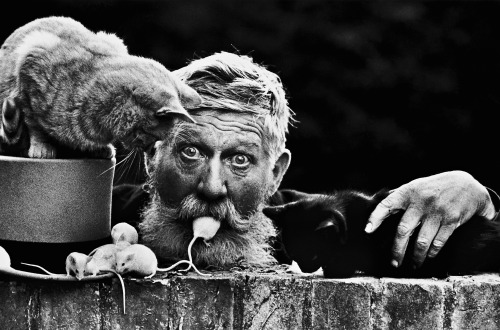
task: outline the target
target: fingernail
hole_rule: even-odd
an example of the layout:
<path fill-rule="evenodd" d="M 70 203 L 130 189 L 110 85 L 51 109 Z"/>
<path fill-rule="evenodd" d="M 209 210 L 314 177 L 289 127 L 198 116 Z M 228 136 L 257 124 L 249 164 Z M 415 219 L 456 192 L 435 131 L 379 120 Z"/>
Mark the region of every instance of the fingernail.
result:
<path fill-rule="evenodd" d="M 399 266 L 398 262 L 396 260 L 392 260 L 391 263 L 392 266 L 396 268 Z"/>
<path fill-rule="evenodd" d="M 368 223 L 365 228 L 365 232 L 367 233 L 371 233 L 372 231 L 373 226 L 372 225 L 371 223 Z"/>

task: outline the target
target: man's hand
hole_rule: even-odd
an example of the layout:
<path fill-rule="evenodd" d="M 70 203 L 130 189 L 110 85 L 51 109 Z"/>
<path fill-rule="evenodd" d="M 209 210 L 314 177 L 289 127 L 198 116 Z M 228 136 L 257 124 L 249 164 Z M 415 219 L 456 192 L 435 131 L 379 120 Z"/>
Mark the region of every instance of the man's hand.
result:
<path fill-rule="evenodd" d="M 392 191 L 390 195 L 380 202 L 369 218 L 365 231 L 370 233 L 377 229 L 380 225 L 389 215 L 401 210 L 405 211 L 398 226 L 393 248 L 392 266 L 398 267 L 402 262 L 408 245 L 409 239 L 416 227 L 421 223 L 413 253 L 414 266 L 418 267 L 422 264 L 427 256 L 431 258 L 437 255 L 455 229 L 467 221 L 474 215 L 482 216 L 488 219 L 493 219 L 495 215 L 495 209 L 487 189 L 469 174 L 462 171 L 452 171 L 414 180 Z"/>

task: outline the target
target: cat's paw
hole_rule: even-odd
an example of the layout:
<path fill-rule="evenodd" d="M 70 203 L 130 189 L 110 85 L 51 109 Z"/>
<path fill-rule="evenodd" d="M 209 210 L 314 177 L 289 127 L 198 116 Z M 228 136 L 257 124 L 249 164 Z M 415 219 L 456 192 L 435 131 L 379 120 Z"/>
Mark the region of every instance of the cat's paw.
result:
<path fill-rule="evenodd" d="M 0 124 L 0 138 L 3 143 L 10 144 L 14 144 L 18 142 L 22 132 L 21 117 L 21 109 L 18 108 L 13 98 L 5 98 L 2 104 L 2 115 Z"/>
<path fill-rule="evenodd" d="M 49 144 L 43 143 L 33 143 L 35 144 L 31 144 L 28 152 L 28 156 L 29 158 L 50 159 L 55 159 L 57 154 L 55 148 Z"/>
<path fill-rule="evenodd" d="M 111 145 L 107 145 L 106 147 L 92 151 L 91 153 L 91 157 L 95 158 L 106 159 L 111 159 L 115 158 L 116 154 L 116 148 Z"/>
<path fill-rule="evenodd" d="M 296 261 L 292 261 L 291 265 L 286 269 L 287 274 L 288 273 L 297 274 L 303 274 L 303 273 Z"/>

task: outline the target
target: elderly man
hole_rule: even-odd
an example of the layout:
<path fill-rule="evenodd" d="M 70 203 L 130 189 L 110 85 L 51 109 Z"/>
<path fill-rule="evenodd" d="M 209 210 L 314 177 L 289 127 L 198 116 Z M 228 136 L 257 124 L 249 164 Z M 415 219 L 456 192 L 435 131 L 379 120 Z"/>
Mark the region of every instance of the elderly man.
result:
<path fill-rule="evenodd" d="M 285 148 L 285 138 L 293 113 L 288 107 L 284 90 L 279 78 L 265 68 L 253 62 L 251 58 L 228 53 L 219 53 L 193 62 L 176 72 L 185 82 L 196 90 L 204 99 L 200 108 L 190 111 L 197 123 L 179 123 L 167 139 L 159 144 L 155 156 L 149 161 L 151 194 L 150 201 L 144 209 L 143 219 L 139 226 L 143 242 L 152 247 L 159 256 L 173 259 L 185 258 L 188 243 L 192 236 L 191 221 L 198 216 L 209 215 L 221 220 L 222 226 L 211 245 L 207 246 L 201 242 L 194 246 L 195 263 L 225 267 L 241 262 L 256 266 L 271 265 L 275 260 L 271 245 L 277 234 L 272 223 L 259 212 L 277 189 L 289 165 L 291 153 Z M 373 232 L 388 215 L 401 209 L 406 210 L 399 227 L 393 250 L 393 266 L 399 266 L 407 248 L 409 238 L 418 224 L 422 222 L 415 248 L 411 247 L 415 264 L 420 266 L 427 256 L 434 257 L 455 229 L 476 213 L 491 220 L 497 216 L 498 197 L 493 191 L 489 191 L 469 174 L 461 171 L 453 171 L 415 180 L 398 188 L 378 206 L 370 218 L 366 231 Z M 115 207 L 116 215 L 130 215 L 149 198 L 141 193 L 132 198 L 122 198 L 127 189 L 117 188 Z"/>
<path fill-rule="evenodd" d="M 199 108 L 190 111 L 197 123 L 179 122 L 166 139 L 157 144 L 155 155 L 148 160 L 149 178 L 149 192 L 130 186 L 119 186 L 114 189 L 112 217 L 114 222 L 122 221 L 137 222 L 143 243 L 147 244 L 163 259 L 186 259 L 188 244 L 192 237 L 192 221 L 199 216 L 211 216 L 221 222 L 221 227 L 209 246 L 200 241 L 193 246 L 195 264 L 226 268 L 242 263 L 254 266 L 268 266 L 275 263 L 278 255 L 273 247 L 278 235 L 274 224 L 260 212 L 272 194 L 276 192 L 290 163 L 291 154 L 285 147 L 285 138 L 293 113 L 289 108 L 283 87 L 278 76 L 252 61 L 249 57 L 226 53 L 219 53 L 192 62 L 175 73 L 203 97 L 203 102 Z M 456 228 L 477 214 L 491 220 L 497 218 L 500 201 L 496 194 L 482 185 L 469 174 L 462 171 L 453 171 L 417 179 L 394 190 L 373 212 L 366 227 L 366 232 L 372 232 L 393 212 L 405 210 L 394 242 L 392 263 L 396 268 L 400 265 L 408 246 L 409 239 L 416 227 L 421 223 L 415 247 L 410 247 L 416 267 L 428 257 L 432 258 L 436 255 Z M 1 137 L 4 150 L 14 147 L 5 144 L 9 137 L 17 137 L 15 127 L 11 122 L 20 116 L 2 117 L 2 125 L 9 134 Z"/>
<path fill-rule="evenodd" d="M 226 53 L 221 53 L 196 61 L 176 72 L 183 80 L 196 89 L 203 99 L 202 105 L 191 113 L 196 123 L 179 122 L 166 140 L 157 145 L 155 155 L 150 163 L 150 185 L 152 189 L 152 197 L 139 226 L 143 242 L 152 248 L 160 257 L 185 258 L 192 231 L 192 221 L 198 217 L 208 215 L 221 221 L 221 227 L 209 246 L 198 241 L 193 247 L 195 263 L 222 267 L 243 262 L 253 265 L 268 266 L 275 263 L 270 244 L 277 234 L 271 221 L 259 212 L 270 196 L 277 190 L 290 162 L 290 153 L 285 147 L 285 136 L 291 115 L 279 77 L 253 62 L 247 57 Z"/>

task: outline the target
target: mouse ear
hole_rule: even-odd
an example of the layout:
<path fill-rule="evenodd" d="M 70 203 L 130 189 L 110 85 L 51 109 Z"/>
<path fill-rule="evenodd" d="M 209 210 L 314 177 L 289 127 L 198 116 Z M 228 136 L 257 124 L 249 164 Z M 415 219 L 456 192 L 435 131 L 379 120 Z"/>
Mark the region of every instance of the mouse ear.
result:
<path fill-rule="evenodd" d="M 125 233 L 122 233 L 119 237 L 117 241 L 117 242 L 126 241 L 126 238 Z"/>
<path fill-rule="evenodd" d="M 95 252 L 99 249 L 97 248 L 96 248 L 90 252 L 88 256 L 90 257 L 94 256 L 92 255 L 95 254 Z"/>
<path fill-rule="evenodd" d="M 71 265 L 76 265 L 76 261 L 74 257 L 75 256 L 69 256 L 68 258 Z"/>

